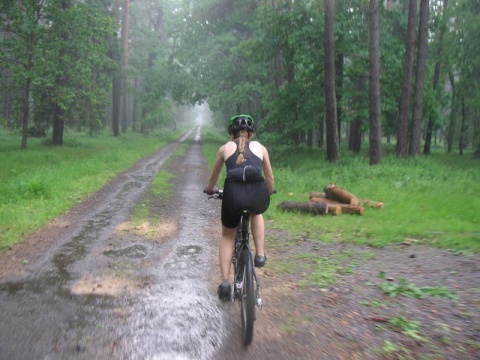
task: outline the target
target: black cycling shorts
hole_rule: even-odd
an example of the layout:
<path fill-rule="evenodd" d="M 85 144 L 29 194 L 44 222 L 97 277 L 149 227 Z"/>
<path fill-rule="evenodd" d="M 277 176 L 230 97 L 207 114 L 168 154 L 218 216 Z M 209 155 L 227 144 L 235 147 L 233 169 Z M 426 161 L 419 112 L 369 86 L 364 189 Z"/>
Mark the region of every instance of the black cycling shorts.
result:
<path fill-rule="evenodd" d="M 270 195 L 267 187 L 265 181 L 245 182 L 226 181 L 224 185 L 222 206 L 221 213 L 221 219 L 223 226 L 230 228 L 234 228 L 238 226 L 241 216 L 244 211 L 254 214 L 262 214 L 267 210 L 270 204 Z"/>

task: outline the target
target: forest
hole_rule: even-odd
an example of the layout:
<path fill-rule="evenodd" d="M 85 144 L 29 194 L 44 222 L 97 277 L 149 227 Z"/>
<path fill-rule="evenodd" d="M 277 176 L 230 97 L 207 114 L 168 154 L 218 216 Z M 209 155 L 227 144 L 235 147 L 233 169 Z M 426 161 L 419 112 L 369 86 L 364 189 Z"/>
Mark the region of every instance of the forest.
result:
<path fill-rule="evenodd" d="M 436 144 L 445 152 L 480 156 L 480 3 L 476 0 L 369 0 L 241 0 L 2 0 L 0 7 L 0 123 L 5 129 L 19 132 L 19 147 L 26 150 L 28 137 L 45 137 L 50 145 L 62 145 L 65 127 L 91 134 L 109 128 L 114 136 L 130 131 L 143 133 L 175 127 L 184 120 L 179 107 L 183 105 L 208 104 L 217 127 L 222 128 L 229 117 L 237 113 L 249 113 L 257 120 L 259 138 L 271 143 L 323 148 L 328 161 L 337 161 L 341 141 L 354 154 L 369 146 L 370 165 L 382 162 L 382 143 L 395 143 L 396 157 L 406 158 L 429 153 Z"/>

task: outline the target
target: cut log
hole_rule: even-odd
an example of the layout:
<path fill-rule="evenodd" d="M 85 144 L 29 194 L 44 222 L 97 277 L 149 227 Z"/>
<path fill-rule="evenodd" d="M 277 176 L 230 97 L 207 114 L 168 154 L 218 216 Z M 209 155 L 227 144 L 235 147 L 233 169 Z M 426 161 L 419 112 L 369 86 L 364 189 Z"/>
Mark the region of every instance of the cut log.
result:
<path fill-rule="evenodd" d="M 340 203 L 334 200 L 316 197 L 312 197 L 310 200 L 315 203 L 322 204 L 322 203 L 327 205 L 328 206 L 336 206 L 341 208 L 341 213 L 349 213 L 363 215 L 366 209 L 362 206 L 356 205 L 352 205 Z"/>
<path fill-rule="evenodd" d="M 310 201 L 318 203 L 322 203 L 322 202 L 326 203 L 330 205 L 338 205 L 340 206 L 345 205 L 349 205 L 337 201 L 326 198 L 320 197 L 310 197 Z"/>
<path fill-rule="evenodd" d="M 354 205 L 358 205 L 359 203 L 358 197 L 349 192 L 348 191 L 333 184 L 329 184 L 324 188 L 324 192 L 326 193 L 328 199 L 336 200 L 337 201 L 346 204 Z"/>
<path fill-rule="evenodd" d="M 340 215 L 343 211 L 342 206 L 340 206 L 336 204 L 327 204 L 328 214 L 335 215 Z"/>
<path fill-rule="evenodd" d="M 310 192 L 309 196 L 310 200 L 312 197 L 321 198 L 326 198 L 327 196 L 325 192 Z"/>
<path fill-rule="evenodd" d="M 342 213 L 348 213 L 362 215 L 365 213 L 365 209 L 363 206 L 355 205 L 351 205 L 343 204 L 342 206 L 341 204 Z"/>
<path fill-rule="evenodd" d="M 342 210 L 340 206 L 325 203 L 305 202 L 293 202 L 283 201 L 279 202 L 277 206 L 282 209 L 288 211 L 297 211 L 307 213 L 324 215 L 325 214 L 337 215 L 341 213 Z"/>
<path fill-rule="evenodd" d="M 363 206 L 368 206 L 374 208 L 382 208 L 384 207 L 384 203 L 382 202 L 366 199 L 359 198 L 358 201 L 358 205 Z M 337 201 L 329 199 L 326 193 L 324 192 L 310 192 L 309 197 L 310 200 L 313 201 L 312 199 L 314 198 L 318 199 L 321 198 L 332 201 L 333 202 L 340 203 Z"/>

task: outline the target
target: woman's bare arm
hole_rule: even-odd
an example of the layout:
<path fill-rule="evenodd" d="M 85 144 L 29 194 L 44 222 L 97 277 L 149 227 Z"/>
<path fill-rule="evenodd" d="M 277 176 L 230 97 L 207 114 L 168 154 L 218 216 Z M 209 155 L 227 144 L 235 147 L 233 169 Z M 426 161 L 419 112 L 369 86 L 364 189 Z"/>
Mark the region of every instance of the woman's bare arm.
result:
<path fill-rule="evenodd" d="M 210 177 L 208 184 L 205 190 L 207 193 L 212 192 L 217 182 L 219 175 L 224 163 L 224 144 L 223 146 L 219 148 L 218 152 L 217 152 L 214 164 Z"/>
<path fill-rule="evenodd" d="M 267 187 L 270 193 L 273 193 L 274 189 L 274 179 L 273 172 L 270 161 L 268 152 L 266 148 L 262 145 L 263 151 L 263 170 Z"/>

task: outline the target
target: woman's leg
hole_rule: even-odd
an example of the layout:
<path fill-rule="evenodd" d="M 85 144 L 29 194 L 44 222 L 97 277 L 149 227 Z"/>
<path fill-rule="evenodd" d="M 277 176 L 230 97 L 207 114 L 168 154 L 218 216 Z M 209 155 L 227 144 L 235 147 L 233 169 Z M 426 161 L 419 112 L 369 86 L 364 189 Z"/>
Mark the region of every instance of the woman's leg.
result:
<path fill-rule="evenodd" d="M 251 229 L 254 240 L 256 252 L 257 257 L 258 256 L 264 256 L 264 219 L 262 214 L 258 215 L 251 215 L 250 217 L 251 225 Z"/>
<path fill-rule="evenodd" d="M 229 276 L 231 265 L 233 253 L 233 247 L 234 237 L 236 232 L 236 228 L 231 229 L 224 226 L 222 226 L 222 236 L 220 241 L 219 252 L 220 265 L 222 278 L 222 281 L 229 280 Z"/>

